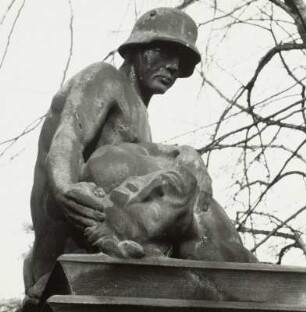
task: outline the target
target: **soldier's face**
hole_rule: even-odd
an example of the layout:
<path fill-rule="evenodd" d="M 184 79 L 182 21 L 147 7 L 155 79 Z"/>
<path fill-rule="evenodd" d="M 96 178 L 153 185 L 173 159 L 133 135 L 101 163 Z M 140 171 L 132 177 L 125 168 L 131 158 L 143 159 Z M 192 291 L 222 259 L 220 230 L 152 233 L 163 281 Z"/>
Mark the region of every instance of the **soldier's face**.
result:
<path fill-rule="evenodd" d="M 153 94 L 162 94 L 166 92 L 174 83 L 179 75 L 179 71 L 180 59 L 179 54 L 176 48 L 166 43 L 157 43 L 146 46 L 137 53 L 135 64 L 136 73 L 141 87 Z"/>

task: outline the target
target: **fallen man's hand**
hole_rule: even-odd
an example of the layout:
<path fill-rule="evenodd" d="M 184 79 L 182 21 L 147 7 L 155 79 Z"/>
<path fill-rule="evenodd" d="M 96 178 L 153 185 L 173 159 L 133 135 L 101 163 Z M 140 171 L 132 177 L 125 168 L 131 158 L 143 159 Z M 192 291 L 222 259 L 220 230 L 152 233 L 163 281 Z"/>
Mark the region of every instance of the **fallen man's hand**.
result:
<path fill-rule="evenodd" d="M 92 227 L 85 228 L 84 235 L 89 243 L 95 248 L 99 251 L 104 253 L 110 256 L 113 256 L 121 258 L 140 258 L 146 256 L 143 247 L 139 244 L 135 242 L 130 240 L 126 240 L 120 241 L 113 235 L 109 235 L 105 233 L 105 228 L 103 224 L 99 224 Z"/>

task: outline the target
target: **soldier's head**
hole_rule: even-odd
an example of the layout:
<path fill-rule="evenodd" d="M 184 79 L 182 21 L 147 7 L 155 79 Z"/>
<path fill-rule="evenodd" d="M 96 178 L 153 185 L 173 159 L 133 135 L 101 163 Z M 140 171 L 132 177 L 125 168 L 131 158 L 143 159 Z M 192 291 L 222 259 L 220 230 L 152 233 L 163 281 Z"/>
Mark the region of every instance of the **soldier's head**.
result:
<path fill-rule="evenodd" d="M 195 65 L 200 61 L 200 54 L 195 45 L 197 37 L 197 28 L 195 22 L 186 14 L 178 9 L 170 8 L 157 8 L 146 13 L 138 19 L 127 41 L 119 47 L 118 51 L 124 59 L 128 60 L 133 63 L 137 77 L 142 87 L 150 89 L 152 94 L 163 93 L 167 91 L 173 84 L 177 78 L 189 77 L 193 73 Z"/>

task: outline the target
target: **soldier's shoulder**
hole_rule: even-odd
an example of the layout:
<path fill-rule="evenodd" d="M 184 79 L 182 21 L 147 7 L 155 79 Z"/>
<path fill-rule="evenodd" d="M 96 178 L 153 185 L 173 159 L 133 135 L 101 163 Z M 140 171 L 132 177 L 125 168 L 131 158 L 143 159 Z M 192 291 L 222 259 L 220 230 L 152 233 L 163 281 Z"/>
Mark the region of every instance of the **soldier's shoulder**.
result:
<path fill-rule="evenodd" d="M 60 113 L 64 107 L 67 97 L 74 97 L 80 99 L 84 95 L 89 96 L 93 96 L 93 94 L 98 94 L 99 92 L 108 94 L 113 92 L 104 92 L 107 90 L 112 90 L 117 92 L 118 86 L 120 90 L 120 71 L 110 64 L 103 62 L 97 62 L 86 67 L 70 78 L 58 91 L 53 98 L 51 105 L 51 110 L 54 112 Z"/>
<path fill-rule="evenodd" d="M 108 63 L 104 62 L 98 62 L 88 66 L 82 70 L 73 77 L 71 78 L 76 82 L 82 82 L 87 81 L 89 82 L 93 80 L 100 80 L 107 81 L 116 80 L 120 79 L 120 74 L 118 69 L 112 65 Z"/>

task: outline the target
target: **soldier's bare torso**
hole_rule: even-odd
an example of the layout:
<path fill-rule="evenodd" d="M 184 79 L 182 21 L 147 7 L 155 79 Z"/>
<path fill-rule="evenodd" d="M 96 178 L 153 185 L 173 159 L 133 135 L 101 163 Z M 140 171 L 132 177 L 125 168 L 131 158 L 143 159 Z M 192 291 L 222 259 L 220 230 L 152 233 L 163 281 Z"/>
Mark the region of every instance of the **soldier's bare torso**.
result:
<path fill-rule="evenodd" d="M 70 105 L 78 127 L 75 131 L 88 132 L 88 123 L 94 124 L 94 133 L 88 133 L 94 145 L 94 149 L 101 145 L 110 144 L 116 145 L 125 142 L 132 142 L 134 143 L 151 141 L 150 129 L 147 116 L 147 110 L 139 96 L 131 86 L 127 76 L 123 73 L 107 63 L 96 63 L 86 68 L 70 80 L 54 97 L 46 123 L 54 120 L 58 122 L 62 115 L 63 108 Z M 70 101 L 74 101 L 77 103 L 73 107 Z M 107 114 L 103 113 L 107 110 Z"/>
<path fill-rule="evenodd" d="M 131 85 L 130 81 L 126 75 L 107 63 L 97 63 L 88 67 L 71 79 L 54 97 L 50 110 L 47 115 L 39 140 L 39 149 L 35 171 L 35 175 L 31 201 L 31 207 L 35 236 L 35 240 L 33 250 L 35 263 L 31 263 L 33 276 L 29 278 L 31 284 L 50 270 L 57 257 L 63 253 L 88 252 L 86 244 L 79 232 L 69 227 L 58 202 L 54 197 L 54 187 L 50 184 L 56 179 L 51 177 L 47 166 L 58 158 L 64 159 L 69 158 L 75 153 L 80 153 L 80 145 L 83 154 L 74 162 L 69 159 L 71 170 L 77 173 L 84 163 L 96 149 L 105 144 L 117 145 L 124 142 L 138 143 L 151 141 L 151 136 L 146 107 Z M 65 164 L 58 163 L 56 168 L 57 180 L 67 183 L 66 179 Z M 69 155 L 60 155 L 66 152 L 67 144 L 71 145 L 69 149 Z M 78 183 L 78 176 L 74 176 L 72 183 Z"/>

